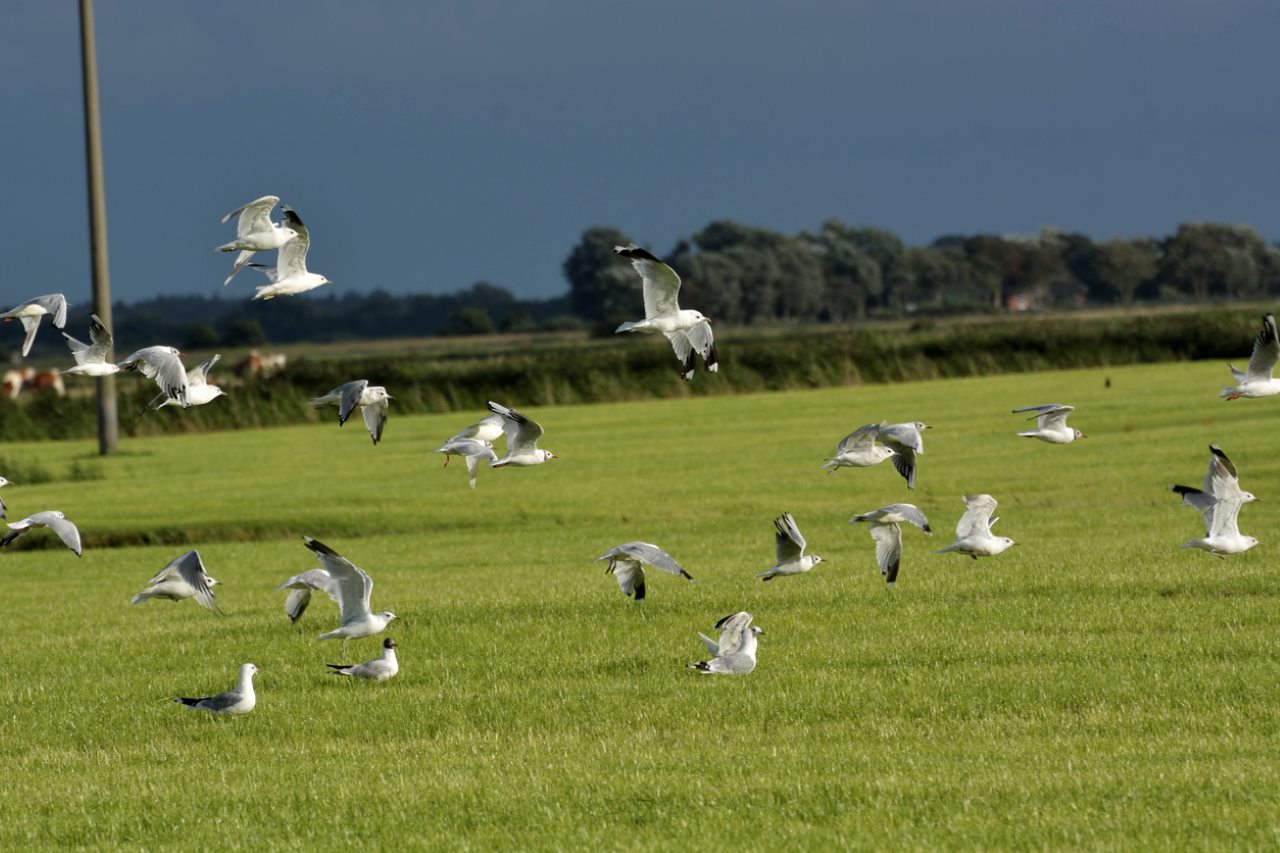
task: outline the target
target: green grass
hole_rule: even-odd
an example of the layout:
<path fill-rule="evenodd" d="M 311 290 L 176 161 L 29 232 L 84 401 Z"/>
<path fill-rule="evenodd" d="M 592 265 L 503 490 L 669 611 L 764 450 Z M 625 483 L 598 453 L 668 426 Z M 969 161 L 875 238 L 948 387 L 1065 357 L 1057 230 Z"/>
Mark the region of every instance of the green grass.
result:
<path fill-rule="evenodd" d="M 5 599 L 0 676 L 0 848 L 370 847 L 460 849 L 1198 848 L 1275 846 L 1280 839 L 1276 522 L 1280 497 L 1280 440 L 1273 401 L 1218 401 L 1225 365 L 1197 363 L 1004 376 L 857 388 L 542 409 L 528 407 L 561 458 L 537 469 L 484 471 L 473 494 L 461 466 L 426 454 L 472 416 L 394 416 L 376 449 L 357 423 L 129 440 L 120 456 L 96 461 L 88 443 L 5 444 L 4 459 L 37 454 L 48 481 L 5 489 L 11 520 L 38 509 L 61 508 L 80 525 L 88 545 L 81 561 L 34 532 L 0 553 Z M 320 600 L 292 631 L 274 586 L 315 562 L 297 536 L 314 534 L 374 575 L 374 607 L 396 610 L 402 674 L 385 685 L 354 684 L 324 675 L 340 648 L 314 638 L 335 624 L 335 608 Z M 1226 562 L 1177 546 L 1203 528 L 1165 487 L 1201 480 L 1211 441 L 1223 445 L 1260 501 L 1243 510 L 1241 526 L 1263 544 Z M 915 494 L 888 465 L 825 475 L 817 467 L 846 431 L 879 418 L 930 422 Z M 764 628 L 757 670 L 743 678 L 705 678 L 683 668 L 703 653 L 695 632 L 742 608 Z M 186 547 L 197 546 L 220 585 L 221 620 L 190 603 L 127 604 L 149 575 Z M 908 529 L 898 588 L 885 591 L 866 531 L 846 525 L 850 514 L 907 499 L 929 513 L 935 536 Z M 635 537 L 662 544 L 697 580 L 650 575 L 648 602 L 632 606 L 592 557 Z M 931 552 L 948 543 L 964 494 L 985 490 L 1000 500 L 998 531 L 1022 543 L 1002 556 L 980 562 Z M 259 708 L 246 718 L 215 722 L 163 700 L 174 695 L 228 689 L 242 661 L 259 664 Z M 824 562 L 812 574 L 761 584 L 751 576 L 773 562 L 772 517 L 789 509 Z M 1089 440 L 1064 448 L 1015 438 L 1024 422 L 1009 409 L 1039 402 L 1070 402 Z M 352 642 L 352 659 L 374 657 L 377 640 Z M 96 473 L 74 480 L 73 463 Z"/>

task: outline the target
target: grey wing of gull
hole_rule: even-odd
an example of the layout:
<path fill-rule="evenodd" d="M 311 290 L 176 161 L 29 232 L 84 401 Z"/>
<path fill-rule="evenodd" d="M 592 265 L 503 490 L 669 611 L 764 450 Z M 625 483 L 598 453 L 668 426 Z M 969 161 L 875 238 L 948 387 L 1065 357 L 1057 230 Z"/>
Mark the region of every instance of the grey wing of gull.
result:
<path fill-rule="evenodd" d="M 640 541 L 633 541 L 617 546 L 599 560 L 610 556 L 623 555 L 640 561 L 654 568 L 676 575 L 692 579 L 682 566 L 664 550 L 655 545 Z"/>
<path fill-rule="evenodd" d="M 1185 503 L 1198 511 L 1203 513 L 1211 509 L 1218 501 L 1213 495 L 1205 491 L 1191 487 L 1174 484 L 1170 486 L 1170 490 L 1180 495 Z"/>
<path fill-rule="evenodd" d="M 502 434 L 504 425 L 504 418 L 496 413 L 492 413 L 457 433 L 453 438 L 464 439 L 478 438 L 483 434 L 492 436 L 495 431 Z"/>
<path fill-rule="evenodd" d="M 93 362 L 104 361 L 113 344 L 113 336 L 98 315 L 92 314 L 90 318 L 90 336 L 91 344 L 85 356 L 88 361 Z"/>
<path fill-rule="evenodd" d="M 714 342 L 714 335 L 710 323 L 703 321 L 685 330 L 686 335 L 695 350 L 704 360 L 708 372 L 718 372 L 718 362 Z"/>
<path fill-rule="evenodd" d="M 622 592 L 628 596 L 633 596 L 636 602 L 644 601 L 646 592 L 644 570 L 639 561 L 629 559 L 625 557 L 615 557 L 610 559 L 606 572 L 613 574 Z"/>
<path fill-rule="evenodd" d="M 988 494 L 964 496 L 966 510 L 957 524 L 956 529 L 956 535 L 958 539 L 973 535 L 987 535 L 990 531 L 991 525 L 996 523 L 990 518 L 997 505 L 997 501 Z"/>
<path fill-rule="evenodd" d="M 249 225 L 256 216 L 268 217 L 269 213 L 279 201 L 279 197 L 267 195 L 244 204 L 223 216 L 220 222 L 225 223 L 232 218 L 245 212 L 250 211 L 247 216 L 242 216 L 237 225 L 237 236 L 244 236 L 255 231 Z"/>
<path fill-rule="evenodd" d="M 926 516 L 920 509 L 913 505 L 907 504 L 894 504 L 885 508 L 888 510 L 900 516 L 902 520 L 911 524 L 917 527 L 923 531 L 931 533 L 931 529 Z"/>
<path fill-rule="evenodd" d="M 878 438 L 879 430 L 886 425 L 882 422 L 878 424 L 868 424 L 858 428 L 840 441 L 836 448 L 835 455 L 839 455 L 855 448 L 868 447 L 872 446 Z"/>
<path fill-rule="evenodd" d="M 477 474 L 481 461 L 486 461 L 490 463 L 497 461 L 497 455 L 491 447 L 482 445 L 482 449 L 477 452 L 465 454 L 465 459 L 469 477 L 470 486 L 474 489 L 476 484 Z"/>
<path fill-rule="evenodd" d="M 167 397 L 178 400 L 185 405 L 187 401 L 186 390 L 188 386 L 186 370 L 177 356 L 169 347 L 154 346 L 142 349 L 132 354 L 121 363 L 135 365 L 143 375 L 154 380 Z"/>
<path fill-rule="evenodd" d="M 331 393 L 340 392 L 339 409 L 339 419 L 340 425 L 344 425 L 356 408 L 365 389 L 369 385 L 368 380 L 362 379 L 346 383 Z"/>
<path fill-rule="evenodd" d="M 59 329 L 63 329 L 66 323 L 67 309 L 67 303 L 63 294 L 57 293 L 44 295 L 31 300 L 28 304 L 38 305 L 44 308 L 48 314 L 53 325 Z"/>
<path fill-rule="evenodd" d="M 1238 521 L 1238 514 L 1243 502 L 1237 499 L 1216 502 L 1205 514 L 1207 537 L 1211 538 L 1224 535 L 1229 536 L 1239 536 Z"/>
<path fill-rule="evenodd" d="M 306 273 L 305 261 L 309 248 L 309 233 L 296 212 L 286 206 L 283 210 L 286 225 L 297 232 L 297 236 L 278 249 L 277 272 L 279 278 L 285 278 L 296 273 Z"/>
<path fill-rule="evenodd" d="M 515 410 L 490 401 L 487 406 L 494 412 L 502 416 L 508 455 L 515 453 L 519 450 L 534 449 L 537 441 L 544 433 L 543 428 L 538 424 Z"/>
<path fill-rule="evenodd" d="M 375 445 L 379 443 L 386 423 L 388 419 L 389 407 L 389 402 L 387 398 L 382 398 L 370 404 L 362 406 L 362 417 Z"/>
<path fill-rule="evenodd" d="M 0 498 L 0 519 L 6 518 L 7 507 L 4 503 L 2 498 Z"/>
<path fill-rule="evenodd" d="M 1202 488 L 1218 500 L 1236 499 L 1242 497 L 1242 491 L 1239 486 L 1237 469 L 1220 447 L 1210 444 L 1211 455 Z"/>
<path fill-rule="evenodd" d="M 369 575 L 357 566 L 322 543 L 310 537 L 304 537 L 305 545 L 314 552 L 324 568 L 334 580 L 336 594 L 332 590 L 328 592 L 338 602 L 341 612 L 341 623 L 346 623 L 370 615 L 370 600 L 373 583 Z"/>
<path fill-rule="evenodd" d="M 900 564 L 902 541 L 900 528 L 897 523 L 882 524 L 873 522 L 870 527 L 870 534 L 876 544 L 876 561 L 888 584 L 893 584 L 896 580 Z"/>
<path fill-rule="evenodd" d="M 1247 378 L 1253 380 L 1270 378 L 1277 362 L 1280 358 L 1280 337 L 1277 333 L 1277 328 L 1274 315 L 1268 313 L 1264 318 L 1263 327 L 1255 340 L 1254 346 L 1245 373 Z"/>
<path fill-rule="evenodd" d="M 776 534 L 775 538 L 776 548 L 776 556 L 778 564 L 793 562 L 800 559 L 806 546 L 806 541 L 799 531 L 790 513 L 785 513 L 775 521 Z"/>
<path fill-rule="evenodd" d="M 879 434 L 881 442 L 900 453 L 909 451 L 919 454 L 923 454 L 923 444 L 922 437 L 918 429 L 912 424 L 903 423 L 880 427 Z"/>
<path fill-rule="evenodd" d="M 709 653 L 714 657 L 719 655 L 719 644 L 714 640 L 699 632 L 699 636 Z"/>
<path fill-rule="evenodd" d="M 723 618 L 714 626 L 722 632 L 718 641 L 720 657 L 725 657 L 733 654 L 739 650 L 743 645 L 746 633 L 752 621 L 752 617 L 750 613 L 742 611 Z"/>
<path fill-rule="evenodd" d="M 196 590 L 195 600 L 204 608 L 216 613 L 221 613 L 216 603 L 214 595 L 209 583 L 209 577 L 198 551 L 193 549 L 174 560 L 170 564 L 180 577 Z"/>
<path fill-rule="evenodd" d="M 213 366 L 221 358 L 221 354 L 215 354 L 187 372 L 189 385 L 208 385 L 207 380 L 208 372 Z"/>
<path fill-rule="evenodd" d="M 213 696 L 200 699 L 194 706 L 199 709 L 217 712 L 227 709 L 239 703 L 243 698 L 241 692 L 233 690 L 217 694 Z"/>
<path fill-rule="evenodd" d="M 292 589 L 286 599 L 284 607 L 286 613 L 290 618 L 292 622 L 296 622 L 303 614 L 311 601 L 311 587 Z"/>
<path fill-rule="evenodd" d="M 91 346 L 80 341 L 63 330 L 62 334 L 75 361 L 78 365 L 85 364 L 89 359 L 89 353 Z"/>
<path fill-rule="evenodd" d="M 79 556 L 83 554 L 80 534 L 75 524 L 63 517 L 58 516 L 50 512 L 39 512 L 29 518 L 33 523 L 45 525 L 57 535 L 66 546 Z"/>
<path fill-rule="evenodd" d="M 677 314 L 679 310 L 678 297 L 681 281 L 675 271 L 646 250 L 635 246 L 614 248 L 614 252 L 630 259 L 643 280 L 643 294 L 646 319 Z"/>
<path fill-rule="evenodd" d="M 891 457 L 892 463 L 897 471 L 906 481 L 909 489 L 914 489 L 916 469 L 916 452 L 908 448 L 894 447 L 887 442 L 884 443 L 897 452 Z"/>
<path fill-rule="evenodd" d="M 695 361 L 693 356 L 694 348 L 692 343 L 685 331 L 676 330 L 664 333 L 672 346 L 677 358 L 682 363 L 682 373 L 685 379 L 691 379 L 695 368 Z"/>

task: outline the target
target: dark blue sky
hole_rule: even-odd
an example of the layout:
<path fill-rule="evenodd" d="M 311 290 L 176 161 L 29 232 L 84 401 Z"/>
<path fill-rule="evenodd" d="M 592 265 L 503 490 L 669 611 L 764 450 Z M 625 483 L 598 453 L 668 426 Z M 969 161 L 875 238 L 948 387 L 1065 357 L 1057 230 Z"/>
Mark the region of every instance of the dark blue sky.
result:
<path fill-rule="evenodd" d="M 231 257 L 211 250 L 234 234 L 220 215 L 259 194 L 276 193 L 298 210 L 313 234 L 308 266 L 336 281 L 335 289 L 450 292 L 482 279 L 530 297 L 564 292 L 561 263 L 586 227 L 611 224 L 660 252 L 718 217 L 795 233 L 829 217 L 892 229 L 914 244 L 948 233 L 1031 233 L 1048 224 L 1098 237 L 1166 234 L 1184 220 L 1250 223 L 1271 241 L 1280 237 L 1280 110 L 1280 4 L 1267 0 L 855 2 L 660 0 L 648 2 L 457 2 L 310 0 L 285 4 L 245 0 L 97 1 L 113 291 L 120 300 L 173 292 L 248 297 L 261 276 L 248 270 L 223 291 Z M 59 289 L 82 303 L 89 293 L 76 3 L 71 0 L 10 0 L 0 30 L 1 247 L 6 260 L 0 303 Z"/>

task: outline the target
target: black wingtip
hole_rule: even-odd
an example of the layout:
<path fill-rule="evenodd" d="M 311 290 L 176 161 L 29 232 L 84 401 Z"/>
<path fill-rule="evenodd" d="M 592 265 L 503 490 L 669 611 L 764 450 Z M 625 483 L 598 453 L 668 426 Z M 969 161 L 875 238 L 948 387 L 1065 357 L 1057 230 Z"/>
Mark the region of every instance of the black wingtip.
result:
<path fill-rule="evenodd" d="M 647 260 L 661 262 L 658 258 L 643 248 L 636 246 L 625 247 L 619 246 L 614 246 L 614 252 L 624 257 L 635 259 Z"/>

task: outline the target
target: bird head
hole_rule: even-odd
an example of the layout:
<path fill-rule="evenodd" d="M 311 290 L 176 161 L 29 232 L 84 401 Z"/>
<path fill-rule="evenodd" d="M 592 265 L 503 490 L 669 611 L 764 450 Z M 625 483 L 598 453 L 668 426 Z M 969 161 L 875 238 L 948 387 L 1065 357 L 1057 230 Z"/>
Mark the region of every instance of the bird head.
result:
<path fill-rule="evenodd" d="M 764 629 L 757 626 L 752 626 L 749 630 L 752 635 L 757 637 L 765 633 Z"/>
<path fill-rule="evenodd" d="M 1246 503 L 1251 502 L 1258 500 L 1256 496 L 1252 492 L 1243 491 L 1241 494 L 1241 499 L 1242 503 Z"/>
<path fill-rule="evenodd" d="M 389 622 L 398 618 L 393 612 L 388 611 L 384 611 L 377 614 L 381 617 L 386 621 Z"/>
<path fill-rule="evenodd" d="M 558 458 L 557 455 L 550 451 L 546 450 L 539 451 L 543 454 L 543 460 L 548 461 L 552 459 Z"/>
<path fill-rule="evenodd" d="M 394 649 L 398 646 L 393 638 L 388 638 L 384 640 L 383 645 L 384 649 Z"/>
<path fill-rule="evenodd" d="M 1088 438 L 1087 434 L 1077 429 L 1073 429 L 1075 439 Z"/>

